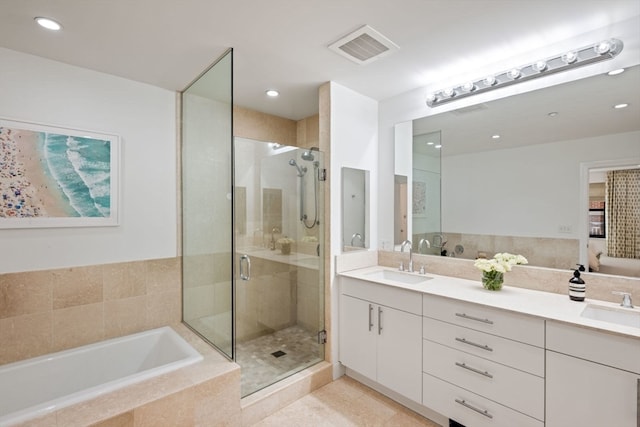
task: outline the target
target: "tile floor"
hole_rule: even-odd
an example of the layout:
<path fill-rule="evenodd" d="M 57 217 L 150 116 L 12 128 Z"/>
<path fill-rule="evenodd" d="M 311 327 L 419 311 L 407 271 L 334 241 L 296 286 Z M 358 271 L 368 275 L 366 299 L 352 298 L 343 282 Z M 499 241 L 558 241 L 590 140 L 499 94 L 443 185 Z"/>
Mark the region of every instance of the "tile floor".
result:
<path fill-rule="evenodd" d="M 316 335 L 299 326 L 292 326 L 282 330 L 249 341 L 238 343 L 236 347 L 237 352 L 236 359 L 241 368 L 241 395 L 245 396 L 276 382 L 290 375 L 316 363 L 324 358 L 322 346 L 318 344 Z M 273 353 L 279 351 L 287 353 L 279 357 L 275 357 Z"/>
<path fill-rule="evenodd" d="M 439 427 L 438 425 L 380 394 L 366 386 L 348 377 L 344 376 L 339 379 L 321 388 L 283 408 L 254 425 L 254 427 L 285 427 L 289 426 L 320 427 L 351 427 L 370 426 L 417 427 L 421 426 L 432 427 Z"/>

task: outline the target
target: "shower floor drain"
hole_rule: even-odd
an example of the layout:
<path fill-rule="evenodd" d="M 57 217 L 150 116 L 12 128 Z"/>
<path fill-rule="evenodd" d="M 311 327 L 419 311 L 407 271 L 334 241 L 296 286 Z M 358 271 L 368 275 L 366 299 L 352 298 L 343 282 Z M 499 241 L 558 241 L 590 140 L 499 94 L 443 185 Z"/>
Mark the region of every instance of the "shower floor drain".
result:
<path fill-rule="evenodd" d="M 277 358 L 281 357 L 285 355 L 286 355 L 286 353 L 280 350 L 277 351 L 270 354 Z"/>

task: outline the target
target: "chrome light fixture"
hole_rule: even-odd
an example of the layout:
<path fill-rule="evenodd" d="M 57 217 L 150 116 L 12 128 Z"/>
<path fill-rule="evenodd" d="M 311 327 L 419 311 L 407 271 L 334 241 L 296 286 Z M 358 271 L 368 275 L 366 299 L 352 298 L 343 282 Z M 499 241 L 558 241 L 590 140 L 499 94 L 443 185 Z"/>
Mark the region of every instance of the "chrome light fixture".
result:
<path fill-rule="evenodd" d="M 427 95 L 426 103 L 430 108 L 462 98 L 533 79 L 614 58 L 623 50 L 623 42 L 617 39 L 610 39 L 575 50 L 570 50 L 549 58 L 535 61 L 527 65 L 519 67 L 513 67 L 506 71 L 475 80 L 466 82 L 460 85 L 443 89 Z"/>

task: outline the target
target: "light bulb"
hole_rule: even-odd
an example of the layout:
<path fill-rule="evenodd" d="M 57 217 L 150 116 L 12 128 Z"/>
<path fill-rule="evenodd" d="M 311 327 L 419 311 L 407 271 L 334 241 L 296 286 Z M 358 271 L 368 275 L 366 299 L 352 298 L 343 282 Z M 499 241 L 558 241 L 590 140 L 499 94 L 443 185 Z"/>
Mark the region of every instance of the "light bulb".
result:
<path fill-rule="evenodd" d="M 495 76 L 487 76 L 487 77 L 483 79 L 483 83 L 487 86 L 491 86 L 495 85 L 497 81 L 496 80 Z"/>
<path fill-rule="evenodd" d="M 533 65 L 532 63 L 532 67 L 535 71 L 540 72 L 544 71 L 547 67 L 547 62 L 545 61 L 539 60 L 541 61 L 536 61 Z"/>
<path fill-rule="evenodd" d="M 268 90 L 265 92 L 267 96 L 271 97 L 275 97 L 279 96 L 279 92 L 276 90 L 270 89 L 272 90 Z"/>
<path fill-rule="evenodd" d="M 519 69 L 515 68 L 513 68 L 507 72 L 507 76 L 511 79 L 514 80 L 519 78 L 520 76 L 521 78 L 521 73 Z"/>
<path fill-rule="evenodd" d="M 435 102 L 437 98 L 435 93 L 429 93 L 428 95 L 427 93 L 426 99 L 427 103 L 431 103 Z"/>
<path fill-rule="evenodd" d="M 462 91 L 467 92 L 467 93 L 470 92 L 474 91 L 476 88 L 475 84 L 472 82 L 465 82 L 461 87 Z"/>
<path fill-rule="evenodd" d="M 453 88 L 447 88 L 442 90 L 442 94 L 447 98 L 450 98 L 454 96 L 455 94 L 455 92 Z"/>
<path fill-rule="evenodd" d="M 594 51 L 599 54 L 603 55 L 607 53 L 611 50 L 612 46 L 610 42 L 608 41 L 602 41 L 594 46 Z"/>
<path fill-rule="evenodd" d="M 561 58 L 564 63 L 570 64 L 576 61 L 578 57 L 577 52 L 573 51 L 566 52 L 568 53 L 563 54 Z"/>
<path fill-rule="evenodd" d="M 620 109 L 628 107 L 629 104 L 627 103 L 619 103 L 621 104 L 617 104 L 612 107 L 615 109 Z"/>

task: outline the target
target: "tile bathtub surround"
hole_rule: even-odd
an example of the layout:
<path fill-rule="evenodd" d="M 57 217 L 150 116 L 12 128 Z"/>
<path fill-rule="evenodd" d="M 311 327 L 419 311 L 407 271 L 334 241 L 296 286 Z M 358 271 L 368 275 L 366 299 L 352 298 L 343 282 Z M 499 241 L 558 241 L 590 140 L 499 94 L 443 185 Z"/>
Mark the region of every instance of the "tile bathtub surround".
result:
<path fill-rule="evenodd" d="M 564 270 L 530 266 L 515 266 L 512 271 L 504 274 L 504 285 L 563 294 L 568 294 L 568 282 L 572 275 L 572 271 L 568 269 Z M 612 302 L 620 302 L 622 297 L 612 294 L 613 291 L 621 291 L 631 293 L 633 301 L 640 301 L 640 278 L 635 278 L 605 275 L 594 273 L 583 272 L 581 276 L 586 282 L 586 298 Z M 481 272 L 473 266 L 474 261 L 456 258 L 421 255 L 414 254 L 413 258 L 415 271 L 424 265 L 427 273 L 456 277 L 472 280 L 477 280 L 480 286 Z M 409 253 L 378 251 L 378 265 L 397 268 L 401 261 L 407 262 Z"/>
<path fill-rule="evenodd" d="M 41 271 L 0 274 L 0 365 L 111 338 L 180 322 L 181 318 L 181 266 L 179 258 L 151 260 Z"/>
<path fill-rule="evenodd" d="M 202 361 L 177 370 L 170 372 L 59 410 L 55 412 L 19 425 L 19 427 L 45 426 L 50 427 L 82 427 L 86 426 L 113 427 L 174 426 L 240 426 L 241 415 L 240 398 L 240 369 L 237 364 L 230 362 L 198 337 L 185 326 L 181 324 L 171 325 L 179 334 L 205 357 Z"/>

